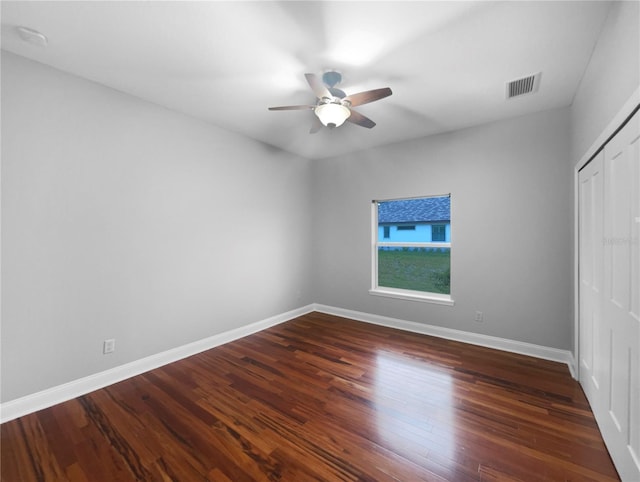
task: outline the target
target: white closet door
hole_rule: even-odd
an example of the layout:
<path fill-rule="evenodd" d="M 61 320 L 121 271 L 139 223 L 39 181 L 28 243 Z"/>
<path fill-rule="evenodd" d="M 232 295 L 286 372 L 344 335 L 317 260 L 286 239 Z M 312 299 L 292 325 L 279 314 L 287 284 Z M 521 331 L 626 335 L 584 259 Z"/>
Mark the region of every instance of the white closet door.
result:
<path fill-rule="evenodd" d="M 579 360 L 580 364 L 580 380 L 586 395 L 594 411 L 604 396 L 599 392 L 605 387 L 602 382 L 604 370 L 603 361 L 609 356 L 604 352 L 605 348 L 598 343 L 603 334 L 602 317 L 603 250 L 603 216 L 604 194 L 603 172 L 604 152 L 601 153 L 579 172 L 579 246 L 580 260 L 579 264 L 580 334 Z"/>
<path fill-rule="evenodd" d="M 594 341 L 605 350 L 603 382 L 607 383 L 603 404 L 597 404 L 596 414 L 603 436 L 623 481 L 640 481 L 640 245 L 639 231 L 640 223 L 640 117 L 637 113 L 627 124 L 604 148 L 604 205 L 603 209 L 604 225 L 604 236 L 601 242 L 604 249 L 602 312 L 604 336 Z"/>

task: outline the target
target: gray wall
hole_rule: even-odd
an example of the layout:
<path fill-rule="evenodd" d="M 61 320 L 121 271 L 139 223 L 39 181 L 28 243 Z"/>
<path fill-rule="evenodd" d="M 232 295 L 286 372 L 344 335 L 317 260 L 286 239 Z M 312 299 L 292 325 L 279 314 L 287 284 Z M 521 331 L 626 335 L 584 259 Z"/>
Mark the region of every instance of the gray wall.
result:
<path fill-rule="evenodd" d="M 572 165 L 579 161 L 619 111 L 623 105 L 640 85 L 640 2 L 634 1 L 613 2 L 593 54 L 574 99 L 571 111 L 572 133 Z"/>
<path fill-rule="evenodd" d="M 138 99 L 4 52 L 2 59 L 2 400 L 7 401 L 312 303 L 309 276 L 309 162 Z M 116 338 L 116 353 L 102 355 L 102 341 L 108 338 Z"/>
<path fill-rule="evenodd" d="M 312 167 L 314 185 L 314 294 L 317 302 L 337 307 L 565 349 L 571 346 L 570 268 L 571 264 L 571 232 L 569 172 L 569 110 L 560 109 L 344 156 L 315 162 Z M 371 200 L 449 193 L 452 197 L 452 296 L 457 304 L 452 307 L 386 298 L 369 295 L 370 275 Z M 484 313 L 485 323 L 473 322 L 476 309 Z"/>
<path fill-rule="evenodd" d="M 624 1 L 613 3 L 591 58 L 571 107 L 571 150 L 570 165 L 575 166 L 587 154 L 592 147 L 597 148 L 594 144 L 623 106 L 640 86 L 640 2 Z M 574 182 L 572 170 L 569 182 L 571 187 L 573 200 Z M 575 274 L 572 265 L 571 278 L 573 286 Z M 572 312 L 576 307 L 572 299 Z M 573 324 L 571 336 L 575 336 Z M 572 202 L 571 208 L 573 216 L 574 206 Z M 574 234 L 572 230 L 572 244 Z"/>

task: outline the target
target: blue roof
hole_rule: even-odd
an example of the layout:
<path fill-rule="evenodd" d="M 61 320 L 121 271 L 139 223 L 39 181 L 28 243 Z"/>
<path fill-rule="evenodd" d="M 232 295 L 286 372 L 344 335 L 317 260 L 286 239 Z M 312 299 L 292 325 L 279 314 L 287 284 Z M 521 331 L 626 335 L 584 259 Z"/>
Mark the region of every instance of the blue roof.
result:
<path fill-rule="evenodd" d="M 389 201 L 383 201 L 378 203 L 378 221 L 380 224 L 387 223 L 450 221 L 450 196 L 444 196 L 442 197 L 435 197 L 412 199 Z"/>

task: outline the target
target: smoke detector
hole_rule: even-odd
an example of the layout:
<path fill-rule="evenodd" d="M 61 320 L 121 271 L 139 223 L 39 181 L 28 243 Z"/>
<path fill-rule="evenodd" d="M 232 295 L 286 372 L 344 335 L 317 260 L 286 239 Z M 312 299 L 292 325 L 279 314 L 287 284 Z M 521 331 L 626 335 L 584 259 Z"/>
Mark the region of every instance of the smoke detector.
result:
<path fill-rule="evenodd" d="M 48 43 L 47 37 L 43 34 L 35 30 L 31 29 L 27 27 L 20 26 L 16 28 L 16 29 L 21 39 L 26 42 L 42 47 L 46 47 Z"/>

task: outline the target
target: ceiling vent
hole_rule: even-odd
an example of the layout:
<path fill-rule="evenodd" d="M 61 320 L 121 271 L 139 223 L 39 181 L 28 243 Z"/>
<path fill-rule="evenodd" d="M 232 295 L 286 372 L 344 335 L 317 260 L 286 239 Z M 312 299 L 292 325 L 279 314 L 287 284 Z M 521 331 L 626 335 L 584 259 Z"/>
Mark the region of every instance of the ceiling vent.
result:
<path fill-rule="evenodd" d="M 539 87 L 541 72 L 522 78 L 511 81 L 506 84 L 506 98 L 509 99 L 520 96 L 537 92 Z"/>

